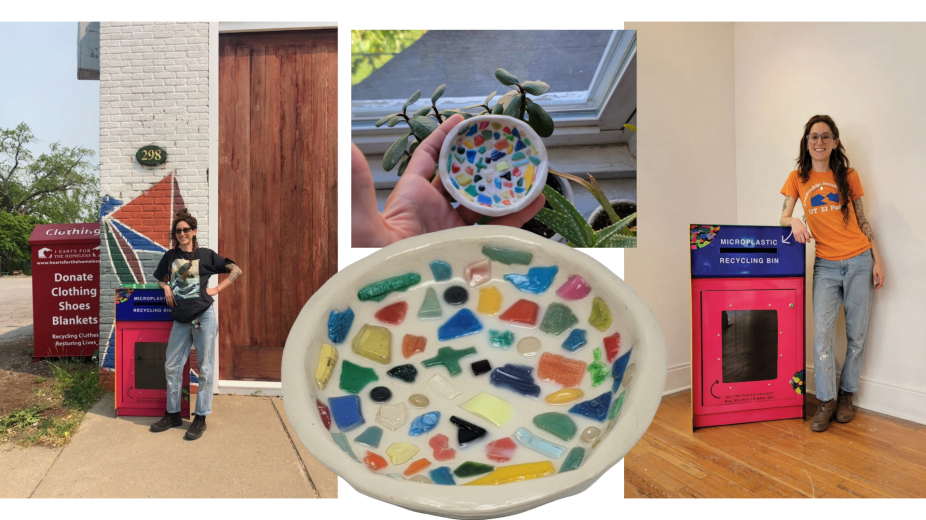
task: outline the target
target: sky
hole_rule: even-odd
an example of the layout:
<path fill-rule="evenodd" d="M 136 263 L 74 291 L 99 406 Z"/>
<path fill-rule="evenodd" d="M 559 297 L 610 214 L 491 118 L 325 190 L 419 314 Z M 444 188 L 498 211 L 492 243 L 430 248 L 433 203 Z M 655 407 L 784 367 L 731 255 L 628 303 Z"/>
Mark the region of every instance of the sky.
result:
<path fill-rule="evenodd" d="M 83 146 L 92 149 L 96 154 L 92 161 L 98 165 L 99 143 L 99 80 L 77 80 L 77 68 L 78 22 L 52 23 L 1 22 L 0 27 L 0 63 L 0 128 L 11 129 L 23 121 L 30 126 L 39 143 L 34 143 L 31 150 L 35 156 L 47 150 L 49 144 L 58 141 L 65 147 Z"/>

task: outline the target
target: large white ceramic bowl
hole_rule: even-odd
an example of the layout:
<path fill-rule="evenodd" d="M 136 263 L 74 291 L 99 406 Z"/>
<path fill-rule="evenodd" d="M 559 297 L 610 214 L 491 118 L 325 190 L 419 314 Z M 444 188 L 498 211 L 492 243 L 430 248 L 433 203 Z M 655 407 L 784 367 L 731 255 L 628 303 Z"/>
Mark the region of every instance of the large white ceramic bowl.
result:
<path fill-rule="evenodd" d="M 634 291 L 602 264 L 577 250 L 510 227 L 477 226 L 422 235 L 395 243 L 353 264 L 332 277 L 304 306 L 289 334 L 282 359 L 282 382 L 286 412 L 302 442 L 318 460 L 363 494 L 416 511 L 456 518 L 489 518 L 515 514 L 586 489 L 633 448 L 653 419 L 665 384 L 667 363 L 665 340 L 651 309 Z M 592 364 L 595 348 L 606 354 L 604 338 L 620 334 L 620 349 L 614 363 L 625 362 L 622 382 L 614 384 L 611 361 L 603 359 L 607 373 L 603 385 L 592 387 L 591 374 L 585 371 L 577 387 L 585 396 L 567 405 L 550 405 L 545 398 L 564 387 L 539 377 L 538 365 L 544 352 Z M 436 481 L 431 471 L 441 466 L 456 471 L 466 460 L 498 467 L 534 463 L 555 468 L 556 473 L 538 478 L 495 485 L 463 485 L 486 476 L 454 478 L 455 486 L 413 481 L 404 472 L 421 457 L 433 463 L 414 477 Z M 335 420 L 327 429 L 316 404 L 349 394 L 339 388 L 345 361 L 374 370 L 379 379 L 357 393 L 365 423 L 341 435 Z M 469 364 L 487 358 L 494 370 L 509 363 L 532 367 L 533 380 L 541 388 L 539 397 L 530 397 L 490 383 L 491 374 L 474 375 Z M 513 435 L 522 426 L 535 436 L 566 448 L 560 458 L 543 455 L 519 444 L 510 462 L 494 462 L 486 458 L 486 444 Z M 353 341 L 364 324 L 387 327 L 392 335 L 391 363 L 374 363 L 352 351 Z M 480 309 L 480 299 L 497 290 L 502 299 L 498 309 L 502 315 L 519 299 L 533 301 L 540 307 L 535 326 L 515 326 L 492 314 L 488 305 Z M 499 427 L 460 406 L 483 391 L 509 403 L 516 409 L 512 420 Z M 395 442 L 406 442 L 421 449 L 411 460 L 373 471 L 346 453 L 334 440 L 337 435 L 360 460 L 370 451 L 389 461 L 384 450 Z M 389 406 L 405 403 L 408 419 L 395 432 L 375 421 L 380 404 L 371 399 L 370 390 L 383 385 L 393 392 Z M 388 293 L 381 301 L 360 301 L 357 292 L 371 283 L 414 272 L 421 280 L 403 290 Z M 521 291 L 505 274 L 525 275 L 533 267 L 558 267 L 548 289 L 539 294 Z M 483 327 L 478 333 L 439 342 L 437 329 L 468 308 Z M 552 411 L 568 416 L 577 426 L 577 434 L 569 441 L 558 439 L 533 422 L 536 415 Z M 453 378 L 444 366 L 427 367 L 422 362 L 435 356 L 441 346 L 458 350 L 475 346 L 476 353 L 460 359 L 461 373 Z M 541 330 L 542 320 L 555 303 L 568 307 L 578 321 L 559 335 Z M 345 340 L 336 346 L 329 337 L 328 323 L 331 310 L 344 311 L 350 307 L 355 316 Z M 609 393 L 611 398 L 608 417 L 601 421 L 569 411 L 573 405 Z M 316 384 L 316 371 L 323 344 L 335 345 L 339 358 L 323 391 Z M 485 437 L 465 447 L 459 447 L 452 415 L 488 430 Z M 528 266 L 487 260 L 487 246 L 513 249 L 531 255 Z M 436 429 L 415 438 L 408 435 L 414 417 L 433 411 L 441 413 Z M 386 325 L 373 317 L 380 309 L 405 301 L 409 308 L 402 324 Z M 435 461 L 429 441 L 439 434 L 448 436 L 457 458 L 444 462 Z M 440 319 L 422 320 L 417 315 L 429 289 L 434 289 L 443 312 Z M 591 290 L 580 299 L 564 299 L 559 290 L 574 274 L 582 277 Z M 603 332 L 589 322 L 595 298 L 601 298 L 608 306 L 613 319 Z M 470 287 L 464 268 L 478 262 L 489 263 L 492 277 L 479 287 Z M 425 351 L 403 358 L 402 341 L 405 333 L 426 337 Z M 411 363 L 419 373 L 413 384 L 386 375 L 391 367 Z M 358 445 L 354 440 L 371 425 L 384 430 L 377 448 Z M 428 383 L 437 374 L 460 390 L 461 395 L 448 400 Z M 508 350 L 491 345 L 489 330 L 514 332 L 515 341 Z M 462 287 L 469 295 L 467 302 L 454 308 L 445 301 L 444 292 L 451 286 Z M 562 343 L 576 329 L 586 330 L 586 345 L 572 352 Z M 451 279 L 438 282 L 429 264 L 436 259 L 450 264 Z M 540 353 L 525 357 L 516 344 L 530 336 L 540 341 Z M 584 451 L 584 459 L 576 469 L 561 473 L 569 450 Z M 431 402 L 423 409 L 408 404 L 412 394 L 425 394 Z M 600 429 L 600 437 L 590 442 L 579 434 L 590 426 Z"/>

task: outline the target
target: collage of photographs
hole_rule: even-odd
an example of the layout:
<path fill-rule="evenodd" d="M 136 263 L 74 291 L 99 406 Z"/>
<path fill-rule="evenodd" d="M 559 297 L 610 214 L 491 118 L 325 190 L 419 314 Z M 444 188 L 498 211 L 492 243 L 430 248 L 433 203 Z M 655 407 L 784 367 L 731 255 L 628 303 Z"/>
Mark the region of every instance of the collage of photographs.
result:
<path fill-rule="evenodd" d="M 646 514 L 641 498 L 926 498 L 925 205 L 916 201 L 919 160 L 926 161 L 926 22 L 615 22 L 616 29 L 372 29 L 354 22 L 0 22 L 1 63 L 17 80 L 0 81 L 0 505 L 19 516 L 35 509 L 33 499 L 173 499 L 163 504 L 184 510 L 209 504 L 228 517 L 328 515 L 337 518 L 525 518 Z M 794 511 L 791 502 L 659 501 L 669 515 Z M 70 511 L 80 501 L 38 501 L 45 514 Z M 144 518 L 165 514 L 136 501 L 121 502 Z M 837 512 L 860 515 L 872 506 L 837 501 Z M 127 514 L 95 501 L 94 516 Z"/>

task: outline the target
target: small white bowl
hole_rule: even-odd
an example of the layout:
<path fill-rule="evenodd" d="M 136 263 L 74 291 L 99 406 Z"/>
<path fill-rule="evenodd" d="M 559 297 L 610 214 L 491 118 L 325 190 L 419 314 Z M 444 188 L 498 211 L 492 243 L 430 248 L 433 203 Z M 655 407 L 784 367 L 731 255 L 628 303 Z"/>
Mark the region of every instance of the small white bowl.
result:
<path fill-rule="evenodd" d="M 516 212 L 528 205 L 539 196 L 545 184 L 548 170 L 548 156 L 542 140 L 528 124 L 512 117 L 495 115 L 485 115 L 467 119 L 450 131 L 442 144 L 438 164 L 441 179 L 447 191 L 462 205 L 480 214 L 496 217 Z M 492 145 L 503 140 L 509 142 L 510 149 L 498 150 Z M 476 143 L 476 138 L 482 139 L 485 131 L 492 133 L 491 138 L 483 142 Z M 490 159 L 493 153 L 505 155 L 494 160 Z M 497 171 L 496 166 L 504 162 L 507 167 Z M 533 176 L 529 186 L 524 187 L 528 176 Z M 525 155 L 516 161 L 511 158 L 519 154 Z M 480 147 L 485 147 L 485 152 L 479 152 Z M 535 164 L 532 157 L 540 160 Z M 514 150 L 523 144 L 523 149 Z M 467 131 L 474 127 L 476 131 Z M 505 133 L 506 127 L 511 132 Z"/>

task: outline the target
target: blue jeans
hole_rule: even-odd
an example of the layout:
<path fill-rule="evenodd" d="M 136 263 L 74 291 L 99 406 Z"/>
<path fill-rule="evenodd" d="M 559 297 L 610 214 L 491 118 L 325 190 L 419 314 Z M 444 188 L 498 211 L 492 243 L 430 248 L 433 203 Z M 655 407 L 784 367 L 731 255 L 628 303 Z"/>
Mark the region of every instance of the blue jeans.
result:
<path fill-rule="evenodd" d="M 844 392 L 857 392 L 863 360 L 873 292 L 873 254 L 868 250 L 854 257 L 839 261 L 831 261 L 817 257 L 814 266 L 813 289 L 813 309 L 815 329 L 814 342 L 814 361 L 816 396 L 820 401 L 829 401 L 837 396 L 836 365 L 834 354 L 835 336 L 834 328 L 840 305 L 844 304 L 846 320 L 847 352 L 839 386 Z"/>
<path fill-rule="evenodd" d="M 198 318 L 199 325 L 198 329 L 193 323 L 182 323 L 174 321 L 167 346 L 165 368 L 167 383 L 167 413 L 179 413 L 181 408 L 181 391 L 183 368 L 194 345 L 197 353 L 199 372 L 199 383 L 195 409 L 195 414 L 204 416 L 210 414 L 213 397 L 214 357 L 214 349 L 217 332 L 217 322 L 214 309 L 211 307 Z"/>

